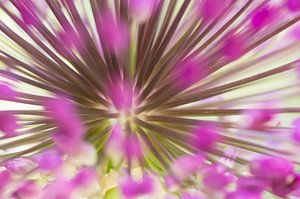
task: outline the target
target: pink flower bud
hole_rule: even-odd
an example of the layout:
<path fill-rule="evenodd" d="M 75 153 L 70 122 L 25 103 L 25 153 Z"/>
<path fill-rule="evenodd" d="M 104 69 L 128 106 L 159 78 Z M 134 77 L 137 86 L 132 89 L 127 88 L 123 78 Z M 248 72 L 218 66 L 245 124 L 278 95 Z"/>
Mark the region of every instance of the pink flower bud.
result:
<path fill-rule="evenodd" d="M 238 191 L 243 192 L 247 192 L 251 194 L 259 195 L 266 189 L 268 184 L 267 184 L 263 181 L 254 177 L 239 177 L 237 183 L 237 187 Z"/>
<path fill-rule="evenodd" d="M 40 22 L 36 12 L 37 10 L 35 6 L 32 1 L 33 0 L 24 0 L 22 1 L 16 1 L 16 7 L 19 11 L 23 20 L 23 22 L 27 25 L 31 25 L 35 27 L 38 27 L 41 22 Z"/>
<path fill-rule="evenodd" d="M 203 165 L 203 158 L 201 155 L 198 155 L 194 156 L 186 156 L 180 157 L 174 161 L 171 167 L 171 174 L 174 175 L 175 179 L 180 181 L 184 180 L 197 172 Z"/>
<path fill-rule="evenodd" d="M 18 127 L 17 120 L 16 116 L 12 114 L 9 112 L 4 111 L 0 111 L 0 131 L 2 131 L 4 133 L 5 137 L 10 137 L 18 135 L 16 131 Z"/>
<path fill-rule="evenodd" d="M 220 165 L 216 164 L 214 164 L 204 169 L 203 180 L 204 185 L 209 189 L 213 191 L 223 191 L 229 183 L 233 182 L 234 178 L 232 177 L 234 176 L 227 172 L 226 172 L 224 167 Z"/>
<path fill-rule="evenodd" d="M 115 80 L 113 84 L 114 85 L 111 85 L 109 90 L 108 90 L 111 99 L 115 108 L 115 109 L 125 111 L 131 111 L 131 109 L 133 105 L 134 95 L 135 97 L 132 85 L 128 82 L 121 81 Z"/>
<path fill-rule="evenodd" d="M 261 195 L 261 194 L 254 193 L 241 191 L 233 191 L 235 192 L 231 192 L 226 195 L 225 199 L 263 199 Z"/>
<path fill-rule="evenodd" d="M 287 177 L 294 174 L 294 171 L 293 164 L 289 162 L 289 161 L 282 158 L 272 157 L 262 157 L 252 161 L 250 165 L 250 170 L 253 175 L 258 178 L 264 180 L 268 182 L 272 182 L 276 180 L 286 180 Z"/>
<path fill-rule="evenodd" d="M 300 39 L 300 25 L 298 24 L 297 24 L 291 29 L 290 36 L 292 36 L 295 40 L 299 41 Z"/>
<path fill-rule="evenodd" d="M 124 147 L 123 150 L 125 151 L 127 159 L 129 160 L 136 159 L 134 158 L 138 159 L 142 156 L 142 152 L 141 147 L 139 143 L 139 141 L 136 136 L 132 135 L 129 135 L 129 136 L 125 138 L 123 146 Z"/>
<path fill-rule="evenodd" d="M 295 142 L 300 143 L 300 126 L 296 126 L 296 128 L 295 126 L 292 132 L 292 138 Z"/>
<path fill-rule="evenodd" d="M 80 50 L 80 41 L 79 41 L 75 31 L 74 31 L 72 27 L 68 27 L 68 25 L 66 29 L 66 26 L 62 31 L 58 33 L 58 38 L 64 45 L 65 49 L 71 49 L 69 48 L 74 47 L 78 50 Z"/>
<path fill-rule="evenodd" d="M 278 12 L 274 7 L 270 6 L 266 5 L 268 6 L 265 6 L 256 10 L 252 13 L 251 22 L 252 28 L 255 30 L 259 30 L 268 25 L 275 19 Z"/>
<path fill-rule="evenodd" d="M 208 151 L 213 150 L 220 138 L 219 134 L 217 132 L 217 128 L 210 125 L 202 125 L 193 130 L 193 134 L 194 136 L 195 137 L 191 138 L 190 143 L 200 150 L 205 152 Z"/>
<path fill-rule="evenodd" d="M 123 143 L 124 137 L 122 127 L 121 125 L 117 123 L 118 124 L 114 124 L 111 131 L 111 134 L 107 142 L 106 147 L 106 153 L 112 156 L 115 156 L 117 153 L 118 155 L 119 156 L 123 156 L 124 154 L 122 143 Z"/>
<path fill-rule="evenodd" d="M 50 182 L 45 188 L 44 186 L 43 193 L 41 199 L 71 199 L 73 198 L 72 194 L 73 195 L 75 189 L 74 188 L 70 181 L 68 181 L 64 179 L 55 179 L 57 180 Z"/>
<path fill-rule="evenodd" d="M 128 25 L 121 21 L 119 21 L 113 17 L 113 16 L 110 12 L 106 12 L 101 15 L 100 25 L 99 23 L 100 31 L 100 36 L 101 34 L 103 44 L 107 46 L 112 52 L 121 53 L 125 51 L 129 46 L 128 41 L 129 43 L 129 30 Z"/>
<path fill-rule="evenodd" d="M 91 185 L 93 185 L 93 183 L 97 181 L 97 172 L 94 168 L 88 167 L 87 168 L 83 168 L 79 170 L 79 171 L 76 175 L 72 180 L 72 183 L 74 187 L 81 188 L 87 188 Z"/>
<path fill-rule="evenodd" d="M 199 190 L 192 190 L 188 191 L 184 191 L 181 195 L 183 196 L 180 198 L 185 199 L 208 199 L 205 195 L 204 193 Z"/>
<path fill-rule="evenodd" d="M 254 130 L 260 130 L 264 129 L 266 124 L 271 121 L 274 117 L 275 113 L 273 110 L 261 109 L 251 109 L 253 110 L 248 110 L 244 113 L 247 119 L 246 124 L 247 122 L 247 127 Z"/>
<path fill-rule="evenodd" d="M 220 50 L 221 53 L 227 58 L 232 61 L 233 61 L 241 57 L 245 52 L 246 45 L 244 37 L 241 36 L 243 35 L 235 34 L 234 32 L 230 32 L 225 36 L 222 48 Z"/>
<path fill-rule="evenodd" d="M 203 1 L 199 1 L 198 5 L 200 14 L 203 18 L 204 21 L 207 22 L 212 20 L 219 16 L 226 7 L 228 6 L 229 2 L 228 0 L 205 0 Z"/>
<path fill-rule="evenodd" d="M 131 13 L 135 20 L 136 20 L 140 23 L 144 23 L 145 22 L 149 19 L 156 8 L 157 5 L 160 0 L 130 0 L 130 9 Z"/>
<path fill-rule="evenodd" d="M 17 158 L 9 161 L 5 164 L 6 169 L 15 174 L 20 175 L 26 174 L 26 173 L 31 171 L 31 170 L 35 168 L 36 164 L 31 160 L 26 158 Z"/>
<path fill-rule="evenodd" d="M 138 181 L 129 176 L 126 177 L 121 183 L 121 189 L 122 193 L 125 198 L 135 198 L 139 196 L 144 195 L 150 194 L 154 191 L 153 182 L 152 178 L 148 175 L 146 173 L 140 181 Z"/>
<path fill-rule="evenodd" d="M 45 107 L 47 111 L 47 116 L 57 125 L 57 129 L 54 135 L 53 134 L 53 139 L 55 142 L 59 151 L 69 154 L 73 154 L 78 153 L 79 148 L 84 142 L 82 137 L 85 131 L 84 127 L 80 120 L 77 116 L 75 108 L 71 102 L 67 98 L 63 97 L 58 97 L 56 98 L 51 98 L 45 102 Z"/>
<path fill-rule="evenodd" d="M 0 195 L 4 192 L 7 186 L 11 183 L 12 179 L 12 175 L 10 171 L 6 170 L 5 170 L 1 172 L 0 175 Z"/>
<path fill-rule="evenodd" d="M 198 61 L 194 60 L 189 60 L 182 63 L 177 64 L 177 65 L 173 73 L 173 77 L 175 85 L 178 89 L 185 89 L 196 83 L 202 79 L 207 75 L 207 65 L 203 62 Z"/>
<path fill-rule="evenodd" d="M 45 108 L 47 112 L 48 110 L 47 116 L 59 125 L 62 126 L 67 125 L 70 119 L 75 117 L 76 113 L 75 108 L 70 101 L 70 100 L 65 97 L 59 96 L 58 97 L 52 98 L 49 99 L 45 101 Z"/>
<path fill-rule="evenodd" d="M 300 186 L 300 179 L 299 175 L 290 175 L 284 180 L 286 181 L 280 180 L 272 182 L 271 187 L 272 193 L 276 194 L 276 195 L 281 197 L 283 198 L 287 197 L 289 193 L 296 191 L 294 190 L 299 190 Z"/>
<path fill-rule="evenodd" d="M 41 190 L 39 186 L 34 182 L 36 181 L 31 180 L 27 180 L 24 182 L 22 182 L 21 186 L 17 188 L 17 189 L 13 194 L 13 198 L 21 198 L 32 199 L 39 198 L 39 197 L 41 194 Z"/>
<path fill-rule="evenodd" d="M 75 156 L 76 155 L 80 153 L 83 147 L 82 147 L 87 143 L 83 141 L 82 138 L 78 137 L 70 137 L 69 135 L 61 133 L 55 133 L 57 134 L 53 135 L 53 139 L 56 145 L 58 151 L 64 154 L 73 155 Z"/>
<path fill-rule="evenodd" d="M 12 101 L 16 99 L 18 95 L 18 93 L 11 88 L 8 84 L 2 82 L 1 84 L 0 82 L 0 99 L 3 100 L 12 100 Z"/>
<path fill-rule="evenodd" d="M 38 166 L 41 171 L 45 171 L 54 172 L 62 166 L 63 162 L 63 161 L 60 154 L 55 150 L 49 150 L 37 155 L 36 155 L 35 159 L 38 164 Z"/>
<path fill-rule="evenodd" d="M 295 12 L 300 11 L 300 1 L 298 0 L 286 0 L 286 5 L 291 12 Z"/>

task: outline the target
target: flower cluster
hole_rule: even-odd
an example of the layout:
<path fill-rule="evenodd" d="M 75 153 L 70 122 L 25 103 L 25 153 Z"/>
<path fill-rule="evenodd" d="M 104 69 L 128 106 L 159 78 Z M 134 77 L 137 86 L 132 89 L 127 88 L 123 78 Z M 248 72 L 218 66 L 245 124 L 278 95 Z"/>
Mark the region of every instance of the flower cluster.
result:
<path fill-rule="evenodd" d="M 83 198 L 126 199 L 140 198 L 171 199 L 251 199 L 300 197 L 300 179 L 298 151 L 300 147 L 299 91 L 300 65 L 300 0 L 0 0 L 0 7 L 0 165 L 0 199 L 79 199 Z"/>

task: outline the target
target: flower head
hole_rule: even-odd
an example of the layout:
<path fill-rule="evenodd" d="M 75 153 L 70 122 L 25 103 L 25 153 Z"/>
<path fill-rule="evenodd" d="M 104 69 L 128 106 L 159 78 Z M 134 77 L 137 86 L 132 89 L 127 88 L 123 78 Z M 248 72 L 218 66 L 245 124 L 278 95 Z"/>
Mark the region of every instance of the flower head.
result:
<path fill-rule="evenodd" d="M 0 0 L 1 36 L 0 47 L 0 198 L 36 198 L 47 199 L 100 198 L 139 198 L 148 197 L 162 199 L 172 198 L 199 199 L 213 198 L 254 199 L 262 198 L 265 193 L 282 197 L 296 196 L 299 188 L 299 173 L 297 169 L 297 158 L 300 138 L 299 105 L 299 36 L 300 0 L 285 0 L 273 1 L 265 0 L 103 0 Z"/>

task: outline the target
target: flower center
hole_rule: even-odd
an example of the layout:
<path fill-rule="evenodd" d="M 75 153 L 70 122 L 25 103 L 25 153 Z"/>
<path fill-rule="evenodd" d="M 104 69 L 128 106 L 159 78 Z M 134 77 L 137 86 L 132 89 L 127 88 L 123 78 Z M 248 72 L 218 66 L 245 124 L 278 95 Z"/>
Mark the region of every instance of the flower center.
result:
<path fill-rule="evenodd" d="M 120 111 L 119 113 L 118 122 L 124 126 L 128 125 L 129 124 L 131 126 L 133 122 L 134 118 L 134 117 L 138 116 L 136 114 L 135 116 L 134 109 L 129 110 L 131 111 L 125 110 L 127 111 Z"/>

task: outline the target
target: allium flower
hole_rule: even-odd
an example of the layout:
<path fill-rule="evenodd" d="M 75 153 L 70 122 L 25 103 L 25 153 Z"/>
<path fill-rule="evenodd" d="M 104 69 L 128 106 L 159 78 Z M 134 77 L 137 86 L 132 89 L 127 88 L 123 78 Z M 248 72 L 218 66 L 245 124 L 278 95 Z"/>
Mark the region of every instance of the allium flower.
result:
<path fill-rule="evenodd" d="M 300 147 L 300 86 L 300 0 L 0 0 L 0 191 L 0 198 L 76 199 L 85 198 L 109 198 L 202 199 L 206 198 L 247 199 L 300 197 L 299 151 Z"/>

